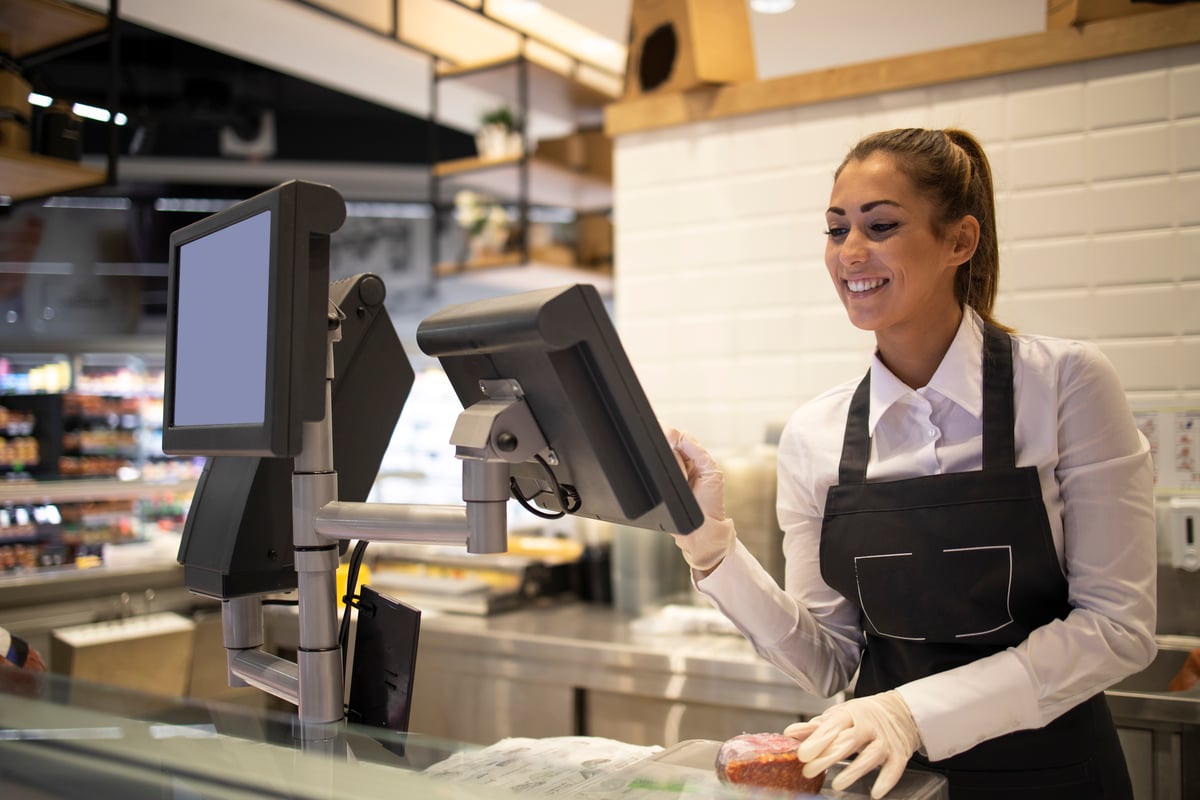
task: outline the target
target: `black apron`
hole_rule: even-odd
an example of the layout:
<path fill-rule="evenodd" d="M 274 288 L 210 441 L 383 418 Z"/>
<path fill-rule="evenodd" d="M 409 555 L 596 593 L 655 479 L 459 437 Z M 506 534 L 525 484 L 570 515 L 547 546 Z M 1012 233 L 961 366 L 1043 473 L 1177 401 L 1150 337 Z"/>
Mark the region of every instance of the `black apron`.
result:
<path fill-rule="evenodd" d="M 1002 330 L 985 324 L 983 360 L 983 470 L 868 483 L 870 373 L 861 381 L 850 404 L 838 482 L 828 490 L 820 546 L 820 570 L 827 583 L 860 608 L 866 639 L 854 695 L 865 696 L 968 663 L 1019 644 L 1036 628 L 1068 615 L 1068 587 L 1057 560 L 1036 467 L 1015 467 L 1013 381 L 1011 339 Z M 946 760 L 931 763 L 916 754 L 910 765 L 943 773 L 949 781 L 952 800 L 984 798 L 1133 798 L 1123 753 L 1102 692 L 1039 729 L 1020 731 L 989 740 Z"/>

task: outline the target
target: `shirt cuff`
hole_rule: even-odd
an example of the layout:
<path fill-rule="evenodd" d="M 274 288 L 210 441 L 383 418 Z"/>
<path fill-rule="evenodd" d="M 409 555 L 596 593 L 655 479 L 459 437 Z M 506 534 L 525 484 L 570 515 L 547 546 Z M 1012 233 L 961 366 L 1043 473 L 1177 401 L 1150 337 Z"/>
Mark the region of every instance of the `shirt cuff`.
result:
<path fill-rule="evenodd" d="M 958 668 L 916 680 L 898 687 L 897 691 L 907 703 L 920 732 L 923 745 L 922 750 L 931 761 L 938 761 L 963 752 L 986 740 L 1018 730 L 1036 728 L 1042 724 L 1035 690 L 1025 668 L 1012 652 L 1005 651 Z"/>

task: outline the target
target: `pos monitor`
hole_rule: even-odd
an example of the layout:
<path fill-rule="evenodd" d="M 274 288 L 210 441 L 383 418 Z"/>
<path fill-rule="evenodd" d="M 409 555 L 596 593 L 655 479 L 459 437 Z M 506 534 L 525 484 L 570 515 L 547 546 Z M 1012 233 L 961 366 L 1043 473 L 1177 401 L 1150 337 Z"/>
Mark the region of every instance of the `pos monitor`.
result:
<path fill-rule="evenodd" d="M 292 589 L 297 585 L 292 543 L 292 458 L 218 456 L 207 459 L 186 518 L 178 559 L 184 569 L 184 583 L 192 592 L 221 599 Z M 332 283 L 327 287 L 330 304 L 339 311 L 341 336 L 333 346 L 334 378 L 331 389 L 333 464 L 337 472 L 337 497 L 343 501 L 366 501 L 416 376 L 384 306 L 385 288 L 380 277 L 366 273 Z"/>
<path fill-rule="evenodd" d="M 687 534 L 702 524 L 703 515 L 637 379 L 595 286 L 581 284 L 450 306 L 425 319 L 417 329 L 417 343 L 425 353 L 438 359 L 464 408 L 486 399 L 486 387 L 515 382 L 548 446 L 538 460 L 510 465 L 512 493 L 551 512 L 566 512 L 635 527 Z"/>
<path fill-rule="evenodd" d="M 303 422 L 321 420 L 324 414 L 324 371 L 326 366 L 329 265 L 329 237 L 345 220 L 345 204 L 340 194 L 330 186 L 292 180 L 174 232 L 170 238 L 167 336 L 165 365 L 163 451 L 171 455 L 294 457 L 301 449 Z"/>

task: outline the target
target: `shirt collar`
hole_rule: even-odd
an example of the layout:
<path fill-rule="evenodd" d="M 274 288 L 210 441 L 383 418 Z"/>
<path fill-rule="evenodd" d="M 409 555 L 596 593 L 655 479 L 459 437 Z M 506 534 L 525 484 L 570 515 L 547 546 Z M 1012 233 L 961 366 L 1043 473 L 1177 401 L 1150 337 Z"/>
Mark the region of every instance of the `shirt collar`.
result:
<path fill-rule="evenodd" d="M 982 320 L 972 308 L 965 307 L 962 321 L 950 346 L 928 384 L 928 388 L 937 392 L 978 418 L 982 413 L 982 359 L 983 327 Z M 877 350 L 871 363 L 871 391 L 869 421 L 869 435 L 874 435 L 875 429 L 883 414 L 896 402 L 913 391 L 890 371 L 880 359 Z"/>

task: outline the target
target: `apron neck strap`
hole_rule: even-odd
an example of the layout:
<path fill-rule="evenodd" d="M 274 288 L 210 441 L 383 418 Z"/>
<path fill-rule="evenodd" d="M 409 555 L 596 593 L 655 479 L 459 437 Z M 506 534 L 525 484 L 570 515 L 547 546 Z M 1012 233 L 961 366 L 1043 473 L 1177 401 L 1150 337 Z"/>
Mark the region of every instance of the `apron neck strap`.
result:
<path fill-rule="evenodd" d="M 982 365 L 983 381 L 983 467 L 985 471 L 1015 468 L 1013 380 L 1011 339 L 1004 331 L 985 321 Z M 868 430 L 870 403 L 870 370 L 856 388 L 850 403 L 839 471 L 839 484 L 865 483 L 867 462 L 870 454 L 870 438 Z"/>

